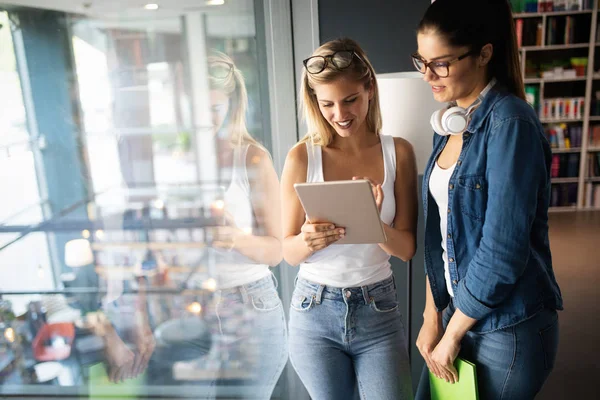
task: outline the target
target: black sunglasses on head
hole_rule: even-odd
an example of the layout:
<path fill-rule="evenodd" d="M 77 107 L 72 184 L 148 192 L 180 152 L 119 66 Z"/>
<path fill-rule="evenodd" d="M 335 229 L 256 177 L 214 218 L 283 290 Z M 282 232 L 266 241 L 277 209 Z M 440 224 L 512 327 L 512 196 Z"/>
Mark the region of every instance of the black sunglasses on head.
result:
<path fill-rule="evenodd" d="M 313 56 L 303 60 L 303 64 L 309 74 L 317 74 L 326 69 L 329 64 L 339 70 L 347 69 L 351 65 L 354 58 L 355 57 L 364 64 L 364 62 L 360 56 L 354 51 L 342 50 L 329 55 L 321 56 L 322 55 Z"/>
<path fill-rule="evenodd" d="M 219 79 L 223 79 L 228 78 L 234 69 L 234 65 L 228 62 L 224 61 L 217 61 L 213 62 L 209 62 L 208 71 L 210 77 Z"/>

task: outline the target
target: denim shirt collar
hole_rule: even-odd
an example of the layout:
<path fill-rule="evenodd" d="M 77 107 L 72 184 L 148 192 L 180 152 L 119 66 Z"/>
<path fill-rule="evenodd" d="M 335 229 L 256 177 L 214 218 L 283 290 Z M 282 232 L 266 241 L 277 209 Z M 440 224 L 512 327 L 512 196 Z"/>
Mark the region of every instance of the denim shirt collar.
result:
<path fill-rule="evenodd" d="M 473 113 L 470 121 L 467 128 L 468 131 L 473 133 L 479 130 L 485 121 L 488 115 L 492 110 L 497 102 L 503 98 L 508 94 L 502 85 L 500 83 L 496 83 L 486 95 L 483 99 L 481 104 Z"/>

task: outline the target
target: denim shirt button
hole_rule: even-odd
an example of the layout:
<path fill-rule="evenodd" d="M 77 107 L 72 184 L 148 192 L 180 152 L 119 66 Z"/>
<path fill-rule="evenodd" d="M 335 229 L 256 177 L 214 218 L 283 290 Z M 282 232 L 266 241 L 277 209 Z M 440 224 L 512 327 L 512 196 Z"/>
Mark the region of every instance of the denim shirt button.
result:
<path fill-rule="evenodd" d="M 448 262 L 449 261 L 451 263 L 455 262 L 454 261 L 454 259 L 453 258 L 449 258 Z"/>
<path fill-rule="evenodd" d="M 454 187 L 454 185 L 453 184 L 449 184 L 449 188 L 451 191 Z"/>
<path fill-rule="evenodd" d="M 449 234 L 447 235 L 448 239 L 451 239 L 453 237 L 451 236 L 453 235 Z"/>
<path fill-rule="evenodd" d="M 458 285 L 458 281 L 456 280 L 454 280 L 452 281 L 453 285 L 457 286 Z"/>
<path fill-rule="evenodd" d="M 460 166 L 462 163 L 461 159 L 460 161 L 459 159 L 457 162 L 457 166 L 458 164 Z"/>
<path fill-rule="evenodd" d="M 451 213 L 451 209 L 449 207 L 447 210 L 448 215 L 449 214 Z"/>

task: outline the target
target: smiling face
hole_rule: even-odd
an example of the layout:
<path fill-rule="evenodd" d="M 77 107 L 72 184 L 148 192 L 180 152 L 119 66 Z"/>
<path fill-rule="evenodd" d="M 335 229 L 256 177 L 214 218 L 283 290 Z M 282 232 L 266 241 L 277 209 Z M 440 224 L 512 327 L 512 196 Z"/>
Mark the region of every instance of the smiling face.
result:
<path fill-rule="evenodd" d="M 335 130 L 342 137 L 349 137 L 353 135 L 366 133 L 367 128 L 366 119 L 369 108 L 369 101 L 373 95 L 372 90 L 368 88 L 360 81 L 352 80 L 345 77 L 341 77 L 331 82 L 315 85 L 314 90 L 322 116 Z"/>
<path fill-rule="evenodd" d="M 460 60 L 456 59 L 470 52 L 468 47 L 449 46 L 444 38 L 434 31 L 428 30 L 419 33 L 417 37 L 418 45 L 418 55 L 426 62 L 451 62 L 448 67 L 448 77 L 440 77 L 428 67 L 422 79 L 431 85 L 434 99 L 440 102 L 449 102 L 456 101 L 459 106 L 465 107 L 473 103 L 485 85 L 486 79 L 486 62 L 482 63 L 478 54 L 467 56 Z"/>

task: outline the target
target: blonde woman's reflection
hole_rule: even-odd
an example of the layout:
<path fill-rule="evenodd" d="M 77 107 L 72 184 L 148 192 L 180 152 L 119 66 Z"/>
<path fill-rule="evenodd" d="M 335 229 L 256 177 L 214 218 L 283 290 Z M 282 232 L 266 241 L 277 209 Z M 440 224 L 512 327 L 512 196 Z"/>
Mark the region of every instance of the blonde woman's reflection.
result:
<path fill-rule="evenodd" d="M 214 50 L 209 56 L 210 93 L 217 146 L 220 178 L 225 187 L 222 212 L 226 225 L 217 230 L 213 248 L 217 256 L 216 278 L 217 288 L 214 301 L 205 316 L 213 331 L 213 345 L 205 361 L 210 365 L 219 365 L 219 374 L 215 381 L 216 395 L 220 386 L 228 387 L 227 378 L 242 379 L 251 389 L 245 390 L 244 396 L 268 400 L 287 361 L 286 328 L 283 306 L 277 293 L 275 280 L 269 268 L 278 265 L 282 259 L 279 192 L 279 182 L 268 151 L 250 136 L 246 126 L 246 113 L 248 106 L 248 98 L 243 76 L 230 57 Z"/>

